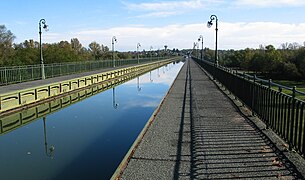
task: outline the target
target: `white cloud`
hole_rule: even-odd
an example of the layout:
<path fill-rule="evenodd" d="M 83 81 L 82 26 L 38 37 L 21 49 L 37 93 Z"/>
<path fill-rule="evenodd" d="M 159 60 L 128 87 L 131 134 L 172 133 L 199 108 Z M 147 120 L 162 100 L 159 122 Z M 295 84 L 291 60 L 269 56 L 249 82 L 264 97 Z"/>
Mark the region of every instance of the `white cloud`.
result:
<path fill-rule="evenodd" d="M 157 11 L 174 10 L 178 9 L 187 8 L 195 9 L 202 8 L 204 5 L 204 1 L 202 0 L 190 0 L 186 1 L 165 1 L 159 2 L 141 3 L 130 3 L 124 2 L 125 6 L 130 10 L 133 11 L 137 10 L 138 11 Z"/>
<path fill-rule="evenodd" d="M 144 12 L 144 14 L 136 17 L 165 17 L 183 13 L 194 9 L 201 9 L 207 7 L 211 7 L 211 4 L 218 4 L 222 2 L 221 0 L 184 0 L 182 1 L 161 1 L 157 2 L 141 3 L 135 3 L 123 2 L 123 3 L 128 10 L 134 12 Z"/>
<path fill-rule="evenodd" d="M 289 42 L 297 42 L 302 45 L 305 40 L 305 23 L 297 24 L 286 24 L 270 22 L 254 22 L 252 23 L 221 23 L 219 28 L 220 30 L 220 47 L 227 49 L 237 49 L 249 47 L 253 48 L 257 48 L 261 44 L 266 45 L 271 44 L 277 47 L 282 43 Z"/>
<path fill-rule="evenodd" d="M 193 42 L 197 41 L 199 35 L 203 35 L 204 39 L 204 46 L 213 49 L 215 45 L 215 25 L 208 29 L 205 24 L 173 24 L 171 25 L 155 27 L 134 25 L 117 27 L 105 29 L 98 29 L 67 33 L 68 34 L 58 34 L 44 33 L 44 39 L 48 42 L 58 42 L 62 40 L 70 41 L 71 38 L 78 38 L 84 46 L 88 46 L 89 43 L 93 41 L 106 45 L 110 48 L 112 36 L 116 35 L 118 42 L 116 45 L 116 49 L 120 51 L 135 51 L 137 42 L 141 43 L 141 48 L 148 50 L 152 46 L 156 49 L 163 49 L 166 44 L 169 49 L 176 48 L 181 49 L 193 47 Z M 281 43 L 290 42 L 297 42 L 302 45 L 305 40 L 305 23 L 295 24 L 267 22 L 255 22 L 247 23 L 239 22 L 235 23 L 223 22 L 219 22 L 219 39 L 219 49 L 243 49 L 247 47 L 256 48 L 261 44 L 271 44 L 278 48 Z"/>
<path fill-rule="evenodd" d="M 278 7 L 295 6 L 301 6 L 305 5 L 305 1 L 303 0 L 236 0 L 234 3 L 235 5 L 240 6 L 263 7 Z"/>
<path fill-rule="evenodd" d="M 143 14 L 135 17 L 137 18 L 141 18 L 154 17 L 165 17 L 181 14 L 181 12 L 179 11 L 167 11 L 169 12 L 165 11 L 158 11 L 160 12 L 155 12 L 144 14 Z"/>

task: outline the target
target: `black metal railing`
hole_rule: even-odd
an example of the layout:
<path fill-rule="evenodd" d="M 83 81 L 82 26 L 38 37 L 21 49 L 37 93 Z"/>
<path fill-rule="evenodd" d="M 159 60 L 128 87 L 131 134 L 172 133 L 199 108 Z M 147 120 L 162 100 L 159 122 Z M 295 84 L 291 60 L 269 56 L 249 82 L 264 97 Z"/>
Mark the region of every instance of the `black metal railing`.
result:
<path fill-rule="evenodd" d="M 263 120 L 267 128 L 270 128 L 288 143 L 290 151 L 293 149 L 304 157 L 305 155 L 305 106 L 305 102 L 295 97 L 297 93 L 305 96 L 305 92 L 297 91 L 295 87 L 291 88 L 274 83 L 270 80 L 266 80 L 258 78 L 255 76 L 248 75 L 220 66 L 216 66 L 212 63 L 195 58 L 193 58 L 196 62 L 206 70 L 210 74 L 221 83 L 248 107 L 251 108 L 253 114 L 256 115 Z M 282 89 L 291 90 L 291 94 L 287 94 L 283 93 Z M 275 85 L 279 90 L 274 89 Z"/>

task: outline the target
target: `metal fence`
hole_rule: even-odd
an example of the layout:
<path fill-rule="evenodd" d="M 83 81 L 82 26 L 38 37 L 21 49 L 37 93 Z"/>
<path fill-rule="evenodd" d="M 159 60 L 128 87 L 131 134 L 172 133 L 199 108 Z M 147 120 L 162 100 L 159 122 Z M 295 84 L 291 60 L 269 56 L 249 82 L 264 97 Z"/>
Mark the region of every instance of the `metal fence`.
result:
<path fill-rule="evenodd" d="M 297 91 L 295 87 L 291 88 L 274 83 L 269 80 L 260 79 L 255 76 L 246 75 L 242 73 L 235 72 L 227 68 L 219 66 L 217 67 L 212 63 L 194 58 L 198 64 L 202 66 L 207 71 L 216 79 L 221 83 L 239 99 L 246 105 L 251 108 L 254 115 L 256 115 L 264 121 L 267 127 L 272 129 L 275 132 L 289 144 L 289 148 L 290 150 L 294 149 L 304 157 L 305 155 L 305 106 L 305 102 L 295 97 L 297 93 L 305 95 L 304 92 Z M 290 90 L 292 95 L 289 95 L 282 92 L 282 88 Z M 273 89 L 272 86 L 277 86 L 278 90 Z"/>
<path fill-rule="evenodd" d="M 110 68 L 114 66 L 113 60 L 102 60 L 100 61 L 96 61 L 74 62 L 68 63 L 46 64 L 44 65 L 45 73 L 45 78 L 50 78 L 60 76 L 85 72 L 106 68 Z M 41 65 L 32 65 L 28 66 L 22 66 L 4 67 L 0 67 L 0 86 L 5 85 L 23 82 L 36 80 L 41 79 Z M 126 60 L 115 60 L 115 66 L 122 66 L 132 64 L 137 64 L 139 60 L 135 59 L 130 59 Z M 140 63 L 165 59 L 165 57 L 161 58 L 155 57 L 153 58 L 149 58 L 139 59 Z"/>

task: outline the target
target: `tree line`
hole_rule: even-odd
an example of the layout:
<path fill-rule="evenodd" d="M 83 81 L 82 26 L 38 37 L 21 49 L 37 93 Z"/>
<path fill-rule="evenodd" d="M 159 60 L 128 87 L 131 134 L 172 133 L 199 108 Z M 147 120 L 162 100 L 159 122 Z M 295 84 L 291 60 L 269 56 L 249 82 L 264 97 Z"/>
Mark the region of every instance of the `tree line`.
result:
<path fill-rule="evenodd" d="M 111 60 L 113 55 L 108 46 L 103 45 L 98 43 L 94 41 L 89 44 L 88 48 L 84 47 L 77 38 L 72 38 L 70 42 L 66 41 L 61 41 L 57 43 L 44 43 L 42 44 L 44 63 L 47 64 L 54 63 L 73 62 L 95 60 Z M 0 25 L 0 66 L 10 66 L 25 65 L 40 64 L 40 51 L 39 42 L 35 41 L 31 39 L 25 41 L 21 43 L 14 43 L 15 35 L 3 25 Z M 115 52 L 115 59 L 129 59 L 136 58 L 136 52 L 132 51 L 127 52 Z M 160 51 L 146 52 L 143 50 L 140 54 L 140 58 L 155 56 L 165 56 L 168 52 L 164 51 Z"/>
<path fill-rule="evenodd" d="M 276 49 L 273 45 L 268 45 L 266 46 L 260 45 L 259 48 L 255 49 L 248 48 L 240 50 L 218 50 L 218 58 L 219 64 L 228 67 L 245 71 L 249 71 L 260 75 L 266 78 L 281 80 L 288 80 L 305 81 L 305 42 L 303 46 L 297 43 L 283 43 L 280 47 Z M 204 50 L 204 59 L 214 61 L 214 50 L 206 48 Z M 195 50 L 195 54 L 200 58 L 201 49 Z M 193 54 L 194 56 L 194 49 Z"/>

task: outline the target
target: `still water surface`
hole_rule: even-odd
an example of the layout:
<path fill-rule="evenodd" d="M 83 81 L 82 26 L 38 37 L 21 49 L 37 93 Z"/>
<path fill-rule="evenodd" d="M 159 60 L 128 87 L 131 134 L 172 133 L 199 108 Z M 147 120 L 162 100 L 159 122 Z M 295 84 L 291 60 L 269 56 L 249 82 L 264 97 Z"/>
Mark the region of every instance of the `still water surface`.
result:
<path fill-rule="evenodd" d="M 0 134 L 0 180 L 22 180 L 26 179 L 33 180 L 56 179 L 62 180 L 77 179 L 109 179 L 156 108 L 168 90 L 182 66 L 183 62 L 178 62 L 162 67 L 116 87 L 90 97 L 82 101 L 61 109 L 55 113 L 49 114 L 42 118 L 35 120 L 27 125 L 5 134 Z"/>

